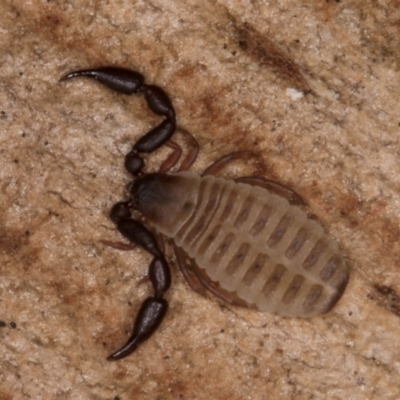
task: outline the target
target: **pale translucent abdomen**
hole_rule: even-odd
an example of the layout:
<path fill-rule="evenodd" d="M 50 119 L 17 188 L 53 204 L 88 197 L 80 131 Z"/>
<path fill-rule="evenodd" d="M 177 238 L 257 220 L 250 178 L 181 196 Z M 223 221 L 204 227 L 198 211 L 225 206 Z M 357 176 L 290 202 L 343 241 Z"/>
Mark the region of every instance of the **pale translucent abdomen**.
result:
<path fill-rule="evenodd" d="M 169 227 L 159 225 L 153 221 L 156 229 L 173 239 L 176 245 L 183 248 L 189 257 L 194 259 L 199 268 L 203 269 L 211 280 L 219 283 L 220 287 L 234 294 L 247 303 L 260 309 L 286 316 L 307 317 L 328 312 L 341 296 L 348 281 L 348 269 L 344 259 L 336 243 L 328 236 L 317 222 L 309 218 L 299 207 L 292 205 L 285 199 L 262 188 L 210 176 L 201 177 L 193 172 L 180 172 L 172 175 L 196 181 L 197 199 L 193 202 L 193 192 L 190 199 L 193 210 L 189 216 Z M 183 184 L 180 196 L 185 196 L 185 188 Z"/>

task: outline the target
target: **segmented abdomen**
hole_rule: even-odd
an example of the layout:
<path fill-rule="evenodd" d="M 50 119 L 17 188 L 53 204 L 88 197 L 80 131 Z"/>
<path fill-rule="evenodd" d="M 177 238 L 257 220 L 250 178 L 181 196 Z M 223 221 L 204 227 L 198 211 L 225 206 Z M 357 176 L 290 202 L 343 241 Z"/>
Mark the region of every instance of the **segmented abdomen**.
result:
<path fill-rule="evenodd" d="M 193 179 L 199 179 L 197 202 L 190 217 L 174 229 L 175 233 L 173 238 L 177 246 L 182 247 L 190 257 L 194 259 L 199 268 L 204 269 L 211 280 L 219 283 L 220 287 L 235 294 L 250 305 L 255 305 L 258 309 L 289 316 L 307 317 L 328 312 L 341 296 L 348 281 L 348 269 L 336 243 L 326 234 L 318 223 L 308 217 L 299 207 L 291 205 L 287 200 L 262 188 L 210 176 L 200 178 L 193 173 Z"/>

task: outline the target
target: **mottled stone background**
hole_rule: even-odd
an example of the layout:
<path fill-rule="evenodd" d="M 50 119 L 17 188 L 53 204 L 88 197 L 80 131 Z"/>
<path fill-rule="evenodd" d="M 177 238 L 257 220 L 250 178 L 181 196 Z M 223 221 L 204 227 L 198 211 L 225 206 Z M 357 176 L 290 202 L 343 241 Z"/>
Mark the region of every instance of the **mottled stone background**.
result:
<path fill-rule="evenodd" d="M 147 399 L 156 400 L 179 399 L 345 399 L 400 399 L 400 227 L 400 141 L 400 0 L 287 0 L 153 1 L 3 0 L 0 4 L 0 203 L 0 399 Z M 176 107 L 179 125 L 193 133 L 201 145 L 201 154 L 193 169 L 199 171 L 222 155 L 238 149 L 254 151 L 259 161 L 239 164 L 231 174 L 247 174 L 251 168 L 296 190 L 342 248 L 352 272 L 345 294 L 331 314 L 310 320 L 288 319 L 224 305 L 190 291 L 170 254 L 174 283 L 167 295 L 171 309 L 158 333 L 129 358 L 112 363 L 104 359 L 127 339 L 140 303 L 152 289 L 140 280 L 146 275 L 149 256 L 140 251 L 123 252 L 105 246 L 99 241 L 120 239 L 108 217 L 109 206 L 122 198 L 130 178 L 123 168 L 123 156 L 137 139 L 160 120 L 146 108 L 143 98 L 118 95 L 85 79 L 58 83 L 60 77 L 73 69 L 115 64 L 139 70 L 149 81 L 166 88 Z M 164 148 L 151 155 L 146 166 L 153 171 L 168 152 Z"/>

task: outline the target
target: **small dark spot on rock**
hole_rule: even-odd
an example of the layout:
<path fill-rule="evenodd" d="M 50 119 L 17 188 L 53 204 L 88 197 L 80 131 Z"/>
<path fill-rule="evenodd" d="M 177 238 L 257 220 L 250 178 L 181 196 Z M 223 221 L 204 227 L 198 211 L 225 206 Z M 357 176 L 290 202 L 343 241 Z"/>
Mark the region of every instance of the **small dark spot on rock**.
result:
<path fill-rule="evenodd" d="M 376 290 L 381 294 L 387 296 L 393 296 L 397 293 L 391 287 L 383 285 L 375 285 Z"/>
<path fill-rule="evenodd" d="M 5 111 L 1 111 L 0 116 L 1 119 L 6 119 L 7 117 L 7 115 Z"/>
<path fill-rule="evenodd" d="M 106 342 L 102 342 L 103 347 L 107 347 L 107 343 Z"/>
<path fill-rule="evenodd" d="M 10 326 L 12 329 L 16 329 L 17 326 L 15 322 L 11 322 L 10 325 Z"/>
<path fill-rule="evenodd" d="M 376 284 L 374 288 L 376 291 L 376 301 L 372 295 L 370 299 L 374 299 L 377 303 L 380 306 L 400 317 L 400 294 L 396 292 L 396 290 L 389 286 Z"/>
<path fill-rule="evenodd" d="M 19 160 L 18 159 L 14 159 L 14 163 L 17 164 L 19 163 Z"/>
<path fill-rule="evenodd" d="M 118 396 L 116 396 L 115 395 L 114 400 L 120 400 L 122 399 Z"/>
<path fill-rule="evenodd" d="M 0 328 L 6 327 L 6 325 L 7 325 L 4 321 L 0 320 Z"/>
<path fill-rule="evenodd" d="M 25 231 L 25 236 L 30 236 L 30 231 L 28 230 Z"/>
<path fill-rule="evenodd" d="M 247 42 L 243 40 L 239 40 L 239 46 L 243 49 L 247 49 Z"/>

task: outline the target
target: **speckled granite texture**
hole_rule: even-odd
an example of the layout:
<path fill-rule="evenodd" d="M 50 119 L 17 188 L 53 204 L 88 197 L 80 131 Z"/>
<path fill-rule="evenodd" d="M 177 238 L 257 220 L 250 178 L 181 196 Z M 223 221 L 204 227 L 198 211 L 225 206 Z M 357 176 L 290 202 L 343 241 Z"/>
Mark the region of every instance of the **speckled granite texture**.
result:
<path fill-rule="evenodd" d="M 0 204 L 0 400 L 39 399 L 189 400 L 290 399 L 396 400 L 400 398 L 400 83 L 400 2 L 396 0 L 189 1 L 165 0 L 140 1 L 4 0 L 0 3 Z M 168 91 L 176 108 L 179 125 L 193 133 L 202 148 L 193 170 L 200 171 L 222 155 L 238 149 L 255 151 L 259 160 L 253 165 L 239 165 L 232 173 L 246 175 L 251 168 L 296 190 L 344 251 L 352 274 L 345 294 L 331 314 L 310 320 L 290 319 L 223 305 L 191 291 L 178 270 L 171 252 L 167 253 L 173 269 L 173 286 L 167 295 L 171 309 L 160 330 L 133 355 L 116 363 L 104 359 L 127 339 L 140 303 L 152 289 L 142 281 L 150 258 L 140 250 L 125 252 L 106 247 L 99 241 L 120 239 L 108 217 L 109 206 L 122 198 L 130 178 L 123 168 L 123 157 L 135 140 L 159 120 L 147 108 L 142 98 L 117 95 L 86 79 L 58 83 L 60 76 L 74 69 L 112 64 L 135 69 Z M 154 171 L 168 152 L 163 148 L 148 158 L 148 169 Z"/>

